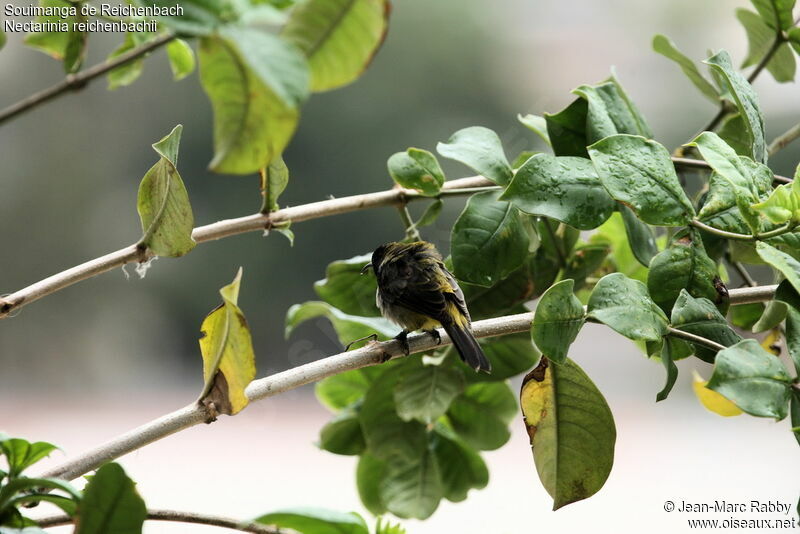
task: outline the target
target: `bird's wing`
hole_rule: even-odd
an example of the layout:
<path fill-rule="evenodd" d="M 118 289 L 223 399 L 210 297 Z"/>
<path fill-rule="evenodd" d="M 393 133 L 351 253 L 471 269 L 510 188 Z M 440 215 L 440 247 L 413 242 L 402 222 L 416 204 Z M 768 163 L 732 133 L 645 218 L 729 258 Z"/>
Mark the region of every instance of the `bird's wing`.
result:
<path fill-rule="evenodd" d="M 444 297 L 455 303 L 458 308 L 462 312 L 469 322 L 471 322 L 471 318 L 466 304 L 464 294 L 453 275 L 447 270 L 443 263 L 440 263 L 440 268 L 444 273 L 452 289 L 452 293 L 446 293 Z"/>
<path fill-rule="evenodd" d="M 382 299 L 389 304 L 399 305 L 413 311 L 438 320 L 446 316 L 446 308 L 447 302 L 442 287 L 442 276 L 435 267 L 429 267 L 422 270 L 414 269 L 406 261 L 398 260 L 385 265 L 381 270 L 381 279 L 379 285 Z"/>

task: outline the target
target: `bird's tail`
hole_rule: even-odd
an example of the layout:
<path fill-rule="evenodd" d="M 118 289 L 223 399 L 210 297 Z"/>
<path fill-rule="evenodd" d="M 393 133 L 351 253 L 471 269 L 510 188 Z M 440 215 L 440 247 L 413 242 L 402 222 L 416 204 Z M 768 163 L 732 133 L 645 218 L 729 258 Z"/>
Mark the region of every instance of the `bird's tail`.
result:
<path fill-rule="evenodd" d="M 453 323 L 448 323 L 442 325 L 456 348 L 462 360 L 468 365 L 476 371 L 481 371 L 487 374 L 491 372 L 491 364 L 474 336 L 468 327 L 462 327 Z"/>

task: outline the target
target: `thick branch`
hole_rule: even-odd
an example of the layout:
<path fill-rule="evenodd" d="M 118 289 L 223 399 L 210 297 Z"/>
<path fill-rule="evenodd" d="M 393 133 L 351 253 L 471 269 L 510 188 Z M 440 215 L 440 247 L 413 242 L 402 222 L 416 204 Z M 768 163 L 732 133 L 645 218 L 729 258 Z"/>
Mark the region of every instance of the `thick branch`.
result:
<path fill-rule="evenodd" d="M 97 468 L 103 464 L 177 432 L 204 422 L 213 422 L 213 417 L 202 404 L 193 403 L 187 406 L 125 433 L 42 474 L 46 477 L 55 477 L 71 480 Z M 351 370 L 379 364 L 405 355 L 398 340 L 384 342 L 374 342 L 354 351 L 341 353 L 290 369 L 252 382 L 246 389 L 246 395 L 251 402 L 263 399 Z M 533 311 L 474 322 L 472 326 L 476 338 L 493 337 L 528 331 L 533 318 Z M 776 285 L 753 288 L 731 289 L 729 293 L 731 305 L 770 300 L 774 295 Z M 450 338 L 440 329 L 441 343 L 437 344 L 433 337 L 427 333 L 411 335 L 407 338 L 410 354 L 423 352 L 451 343 Z"/>
<path fill-rule="evenodd" d="M 147 520 L 165 521 L 198 524 L 213 526 L 255 534 L 279 534 L 287 532 L 276 528 L 260 524 L 240 521 L 225 517 L 181 511 L 152 509 L 147 511 Z M 66 515 L 56 515 L 35 520 L 41 528 L 48 528 L 72 524 L 74 519 Z"/>
<path fill-rule="evenodd" d="M 191 236 L 199 243 L 214 240 L 247 232 L 263 230 L 277 224 L 291 221 L 293 223 L 334 215 L 383 206 L 399 205 L 403 200 L 410 201 L 423 198 L 417 191 L 401 189 L 392 189 L 385 191 L 358 195 L 316 202 L 295 207 L 286 208 L 266 214 L 260 213 L 243 217 L 221 221 L 194 229 Z M 149 257 L 148 252 L 134 245 L 123 248 L 51 276 L 24 288 L 0 298 L 0 319 L 5 318 L 14 311 L 36 300 L 81 281 L 133 262 L 141 262 Z M 458 190 L 493 185 L 490 181 L 481 177 L 470 177 L 445 182 L 443 192 L 450 194 L 461 192 Z"/>
<path fill-rule="evenodd" d="M 172 40 L 175 36 L 171 34 L 162 34 L 153 40 L 116 57 L 88 68 L 78 73 L 70 75 L 60 82 L 46 89 L 32 95 L 0 111 L 0 125 L 5 122 L 25 112 L 49 101 L 69 91 L 82 89 L 92 80 L 118 67 L 134 60 L 156 49 Z"/>

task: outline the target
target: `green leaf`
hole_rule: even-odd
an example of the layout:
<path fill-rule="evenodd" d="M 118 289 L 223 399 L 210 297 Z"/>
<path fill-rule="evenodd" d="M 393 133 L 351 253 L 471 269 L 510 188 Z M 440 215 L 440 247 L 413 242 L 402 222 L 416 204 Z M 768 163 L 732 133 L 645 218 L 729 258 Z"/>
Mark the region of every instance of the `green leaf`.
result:
<path fill-rule="evenodd" d="M 620 273 L 612 273 L 602 278 L 596 285 L 589 299 L 587 317 L 605 324 L 629 339 L 638 340 L 659 341 L 667 332 L 668 321 L 663 311 L 652 301 L 644 284 L 638 281 L 631 279 Z"/>
<path fill-rule="evenodd" d="M 759 256 L 767 263 L 783 274 L 796 290 L 800 292 L 800 262 L 790 255 L 766 243 L 759 241 L 756 245 L 756 250 Z"/>
<path fill-rule="evenodd" d="M 238 55 L 247 66 L 250 73 L 254 74 L 287 108 L 295 109 L 308 97 L 310 78 L 307 62 L 300 52 L 281 38 L 266 32 L 251 28 L 239 27 L 226 27 L 221 33 L 222 37 L 237 50 Z"/>
<path fill-rule="evenodd" d="M 375 534 L 407 534 L 406 529 L 402 525 L 398 524 L 393 524 L 383 518 L 379 517 L 376 522 L 375 530 Z"/>
<path fill-rule="evenodd" d="M 334 261 L 327 266 L 325 279 L 315 282 L 314 287 L 316 294 L 329 304 L 345 313 L 352 315 L 374 317 L 381 316 L 375 302 L 377 285 L 375 277 L 362 275 L 360 270 L 371 260 L 371 255 L 366 254 L 343 260 Z"/>
<path fill-rule="evenodd" d="M 349 371 L 328 377 L 317 383 L 315 390 L 318 400 L 332 411 L 337 412 L 351 405 L 362 398 L 375 378 L 383 371 L 379 368 L 368 367 Z"/>
<path fill-rule="evenodd" d="M 652 46 L 654 51 L 672 60 L 677 63 L 683 72 L 702 94 L 715 103 L 719 102 L 719 94 L 715 87 L 702 75 L 693 61 L 678 50 L 674 42 L 664 35 L 656 35 L 653 39 Z"/>
<path fill-rule="evenodd" d="M 408 458 L 396 458 L 387 463 L 385 478 L 381 481 L 380 488 L 381 497 L 388 510 L 395 515 L 402 518 L 426 519 L 435 512 L 444 494 L 437 458 L 429 447 L 426 447 L 416 455 Z"/>
<path fill-rule="evenodd" d="M 656 396 L 656 401 L 659 402 L 666 399 L 671 391 L 674 385 L 678 375 L 678 369 L 674 362 L 685 352 L 687 346 L 684 341 L 665 336 L 661 354 L 661 361 L 665 368 L 667 375 L 665 386 Z"/>
<path fill-rule="evenodd" d="M 346 409 L 338 414 L 321 429 L 320 434 L 319 447 L 324 450 L 337 454 L 344 455 L 358 455 L 363 453 L 366 447 L 365 439 L 362 432 L 357 410 L 353 409 Z"/>
<path fill-rule="evenodd" d="M 24 40 L 25 44 L 43 52 L 58 60 L 63 61 L 65 73 L 73 73 L 79 70 L 85 58 L 88 36 L 86 32 L 76 31 L 75 24 L 85 22 L 87 18 L 81 14 L 81 5 L 67 0 L 39 0 L 38 5 L 44 8 L 55 8 L 56 12 L 76 13 L 62 19 L 58 14 L 50 16 L 37 16 L 35 22 L 59 25 L 58 31 L 37 32 L 29 33 Z"/>
<path fill-rule="evenodd" d="M 387 511 L 380 494 L 380 483 L 384 479 L 386 467 L 386 463 L 367 452 L 360 456 L 357 466 L 356 477 L 356 483 L 360 498 L 364 507 L 374 515 L 379 516 Z"/>
<path fill-rule="evenodd" d="M 473 195 L 456 221 L 452 230 L 451 245 L 454 273 L 458 279 L 472 284 L 489 287 L 504 279 L 524 262 L 528 252 L 529 238 L 521 222 L 517 209 L 507 202 L 498 200 L 500 192 L 490 191 Z"/>
<path fill-rule="evenodd" d="M 492 373 L 488 375 L 471 373 L 467 377 L 472 381 L 501 381 L 519 374 L 528 370 L 535 365 L 541 355 L 533 344 L 530 335 L 522 333 L 506 335 L 501 337 L 487 338 L 480 342 L 486 356 L 492 364 Z"/>
<path fill-rule="evenodd" d="M 199 51 L 200 80 L 211 102 L 214 113 L 214 157 L 209 167 L 215 172 L 235 174 L 251 174 L 266 166 L 284 151 L 295 130 L 298 120 L 298 112 L 296 108 L 287 105 L 266 85 L 232 44 L 222 38 L 214 36 L 201 39 Z"/>
<path fill-rule="evenodd" d="M 538 302 L 532 326 L 531 334 L 538 348 L 550 359 L 558 363 L 566 362 L 569 347 L 576 338 L 585 321 L 585 314 L 582 304 L 573 294 L 574 280 L 566 279 L 554 285 L 545 292 Z"/>
<path fill-rule="evenodd" d="M 624 91 L 616 79 L 612 77 L 610 80 L 593 86 L 583 85 L 572 91 L 588 101 L 588 109 L 586 123 L 586 134 L 587 144 L 594 143 L 606 137 L 617 134 L 632 134 L 651 138 L 652 134 L 643 117 Z"/>
<path fill-rule="evenodd" d="M 355 340 L 366 337 L 374 333 L 378 334 L 378 340 L 384 340 L 389 339 L 398 333 L 398 327 L 386 319 L 375 317 L 364 317 L 347 314 L 325 302 L 311 301 L 305 303 L 293 305 L 287 312 L 285 335 L 288 338 L 297 326 L 306 321 L 319 317 L 325 317 L 331 322 L 342 345 L 346 345 Z"/>
<path fill-rule="evenodd" d="M 792 181 L 792 183 L 781 185 L 774 189 L 767 199 L 751 207 L 761 213 L 773 223 L 778 224 L 790 222 L 800 222 L 800 182 Z"/>
<path fill-rule="evenodd" d="M 288 528 L 303 534 L 369 534 L 367 524 L 360 515 L 354 512 L 342 512 L 320 508 L 301 507 L 283 509 L 266 514 L 255 519 L 256 523 L 271 525 L 280 528 Z"/>
<path fill-rule="evenodd" d="M 289 179 L 289 170 L 280 154 L 265 168 L 260 170 L 262 187 L 262 194 L 264 198 L 262 209 L 262 213 L 267 213 L 279 210 L 278 199 L 279 197 L 287 187 Z M 280 228 L 275 229 L 280 231 Z"/>
<path fill-rule="evenodd" d="M 417 459 L 428 447 L 424 424 L 415 421 L 405 422 L 398 416 L 394 398 L 394 390 L 399 381 L 399 374 L 394 372 L 384 372 L 370 386 L 365 396 L 359 415 L 365 439 L 370 453 L 379 459 L 397 461 L 404 459 L 409 460 Z M 388 506 L 388 498 L 383 500 Z M 390 463 L 386 468 L 392 468 Z"/>
<path fill-rule="evenodd" d="M 0 440 L 0 453 L 5 456 L 9 471 L 8 473 L 10 478 L 14 478 L 18 476 L 26 469 L 45 457 L 58 448 L 54 445 L 47 442 L 34 442 L 32 443 L 20 438 L 5 438 Z"/>
<path fill-rule="evenodd" d="M 117 463 L 110 463 L 101 467 L 89 481 L 84 491 L 83 499 L 78 507 L 76 522 L 75 534 L 139 534 L 142 530 L 147 511 L 144 502 L 137 492 L 134 483 Z"/>
<path fill-rule="evenodd" d="M 452 401 L 465 389 L 464 375 L 461 369 L 444 365 L 423 365 L 420 359 L 408 360 L 404 366 L 402 377 L 394 390 L 394 400 L 399 417 L 405 421 L 416 420 L 428 425 L 446 413 Z"/>
<path fill-rule="evenodd" d="M 729 53 L 724 50 L 704 61 L 727 83 L 736 106 L 744 120 L 752 149 L 750 154 L 755 161 L 765 163 L 767 159 L 766 143 L 763 117 L 759 108 L 758 98 L 747 79 L 733 67 Z"/>
<path fill-rule="evenodd" d="M 616 270 L 631 278 L 645 282 L 647 277 L 647 268 L 635 257 L 626 234 L 626 227 L 621 213 L 615 213 L 590 237 L 589 242 L 593 244 L 605 244 L 611 247 L 609 258 Z M 633 219 L 643 224 L 632 214 Z M 625 211 L 621 208 L 620 212 Z"/>
<path fill-rule="evenodd" d="M 791 393 L 792 393 L 790 405 L 790 410 L 791 414 L 790 416 L 791 424 L 795 438 L 800 445 L 800 389 L 793 388 Z"/>
<path fill-rule="evenodd" d="M 763 303 L 753 303 L 751 304 L 738 305 L 730 308 L 729 316 L 730 320 L 733 325 L 743 329 L 750 330 L 757 322 L 765 310 Z"/>
<path fill-rule="evenodd" d="M 615 207 L 615 203 L 605 190 L 591 162 L 583 158 L 571 157 L 558 157 L 545 154 L 538 154 L 530 158 L 519 170 L 500 198 L 510 202 L 522 211 L 530 214 L 553 218 L 579 229 L 587 230 L 596 228 L 609 218 Z"/>
<path fill-rule="evenodd" d="M 752 330 L 754 333 L 758 333 L 770 330 L 778 326 L 786 317 L 788 310 L 786 303 L 777 300 L 773 300 L 768 303 L 763 313 L 757 322 L 752 326 Z"/>
<path fill-rule="evenodd" d="M 598 142 L 589 147 L 589 153 L 602 183 L 614 199 L 623 203 L 632 208 L 640 219 L 650 224 L 661 226 L 684 226 L 694 217 L 694 208 L 681 187 L 668 151 L 658 143 L 638 136 L 626 135 L 613 135 Z"/>
<path fill-rule="evenodd" d="M 437 425 L 434 430 L 433 450 L 437 460 L 440 473 L 444 497 L 453 502 L 459 502 L 465 500 L 470 489 L 482 489 L 488 484 L 489 474 L 487 467 L 479 454 L 456 436 L 452 431 L 443 425 Z"/>
<path fill-rule="evenodd" d="M 641 265 L 645 267 L 649 267 L 652 260 L 658 253 L 658 248 L 653 230 L 644 222 L 639 219 L 633 211 L 624 204 L 619 204 L 618 210 L 622 218 L 628 240 L 628 244 L 634 256 Z"/>
<path fill-rule="evenodd" d="M 141 59 L 137 59 L 115 68 L 108 72 L 108 86 L 109 90 L 113 90 L 123 86 L 127 86 L 133 83 L 141 75 L 145 62 Z M 123 43 L 108 56 L 109 61 L 147 42 L 150 35 L 141 33 L 131 32 L 127 32 Z"/>
<path fill-rule="evenodd" d="M 786 345 L 789 355 L 793 362 L 797 376 L 800 376 L 800 297 L 797 292 L 788 281 L 784 280 L 777 288 L 775 298 L 787 304 L 786 329 Z"/>
<path fill-rule="evenodd" d="M 383 41 L 387 30 L 389 3 L 385 0 L 306 0 L 295 6 L 281 36 L 294 44 L 307 56 L 311 72 L 311 89 L 316 92 L 334 89 L 353 82 L 367 67 Z"/>
<path fill-rule="evenodd" d="M 193 249 L 196 244 L 192 236 L 194 222 L 193 215 L 187 192 L 177 168 L 178 149 L 182 132 L 182 126 L 178 125 L 166 136 L 157 143 L 153 144 L 153 148 L 161 158 L 145 175 L 139 187 L 137 202 L 137 209 L 142 223 L 143 235 L 139 242 L 155 255 L 174 257 L 181 256 Z"/>
<path fill-rule="evenodd" d="M 255 358 L 249 327 L 243 313 L 237 304 L 242 272 L 241 267 L 232 283 L 220 289 L 220 293 L 223 303 L 210 313 L 202 323 L 200 345 L 203 361 L 204 388 L 200 400 L 209 399 L 205 402 L 213 402 L 218 412 L 233 415 L 245 408 L 249 401 L 245 393 L 245 388 L 256 376 Z"/>
<path fill-rule="evenodd" d="M 582 289 L 586 283 L 586 278 L 596 272 L 601 266 L 609 254 L 611 249 L 607 244 L 589 244 L 576 247 L 573 252 L 567 260 L 562 277 L 562 279 L 574 279 L 575 291 Z"/>
<path fill-rule="evenodd" d="M 5 45 L 6 44 L 7 40 L 5 33 L 1 27 L 0 29 L 0 50 L 2 50 Z"/>
<path fill-rule="evenodd" d="M 436 196 L 440 191 L 445 179 L 444 174 L 436 157 L 431 153 L 425 150 L 410 147 L 406 152 L 399 152 L 392 155 L 387 162 L 389 173 L 394 181 L 405 188 L 419 190 L 424 196 Z"/>
<path fill-rule="evenodd" d="M 698 231 L 687 229 L 675 235 L 669 247 L 653 258 L 648 275 L 647 285 L 651 297 L 665 312 L 669 312 L 682 291 L 686 290 L 691 296 L 706 298 L 723 306 L 727 304 L 718 293 L 715 286 L 715 280 L 719 280 L 716 264 L 707 255 Z"/>
<path fill-rule="evenodd" d="M 588 157 L 586 147 L 589 143 L 586 134 L 586 125 L 588 109 L 588 102 L 582 98 L 577 98 L 568 107 L 557 113 L 544 115 L 547 127 L 548 134 L 555 156 L 563 156 Z"/>
<path fill-rule="evenodd" d="M 717 132 L 720 137 L 739 154 L 743 156 L 749 156 L 752 151 L 748 132 L 743 119 L 739 113 L 729 115 L 724 118 Z"/>
<path fill-rule="evenodd" d="M 529 114 L 524 116 L 518 113 L 517 120 L 539 136 L 547 145 L 551 145 L 547 127 L 547 120 L 542 116 Z"/>
<path fill-rule="evenodd" d="M 736 404 L 740 409 L 754 416 L 773 417 L 780 420 L 787 416 L 790 397 L 791 380 L 779 358 L 765 351 L 756 340 L 746 339 L 718 353 L 715 362 L 714 371 L 706 387 L 721 394 Z"/>
<path fill-rule="evenodd" d="M 742 64 L 742 68 L 755 65 L 763 59 L 770 49 L 775 39 L 775 31 L 767 25 L 759 15 L 746 9 L 738 8 L 735 15 L 747 32 L 749 50 L 746 58 Z M 778 82 L 787 82 L 795 80 L 796 62 L 792 51 L 788 43 L 782 43 L 767 64 L 766 68 Z"/>
<path fill-rule="evenodd" d="M 795 0 L 750 0 L 764 21 L 769 27 L 774 29 L 778 27 L 784 30 L 786 30 L 794 26 L 793 11 Z"/>
<path fill-rule="evenodd" d="M 166 48 L 171 70 L 175 81 L 182 80 L 194 72 L 196 63 L 194 53 L 192 49 L 186 41 L 182 39 L 174 39 L 167 44 Z"/>
<path fill-rule="evenodd" d="M 415 224 L 415 228 L 419 228 L 431 225 L 436 221 L 441 213 L 444 204 L 441 199 L 437 199 L 428 206 Z"/>
<path fill-rule="evenodd" d="M 789 38 L 789 43 L 794 49 L 796 53 L 800 54 L 800 28 L 796 27 L 788 30 L 787 34 Z"/>
<path fill-rule="evenodd" d="M 182 6 L 182 15 L 157 17 L 156 20 L 180 34 L 195 36 L 210 35 L 220 26 L 231 19 L 235 19 L 237 14 L 232 12 L 232 2 L 218 2 L 206 0 L 133 0 L 134 4 L 144 6 L 174 7 L 178 5 Z"/>
<path fill-rule="evenodd" d="M 732 330 L 723 316 L 712 302 L 704 298 L 694 298 L 684 290 L 680 294 L 672 310 L 671 317 L 672 327 L 716 342 L 724 346 L 731 346 L 741 341 L 741 337 Z M 705 347 L 699 345 L 695 348 L 697 356 L 707 362 L 714 362 L 714 352 Z"/>
<path fill-rule="evenodd" d="M 483 450 L 494 450 L 506 443 L 511 436 L 507 426 L 516 413 L 517 406 L 513 394 L 505 382 L 481 382 L 469 385 L 464 393 L 455 399 L 448 410 L 447 415 L 453 429 L 466 443 L 475 448 Z"/>
<path fill-rule="evenodd" d="M 523 382 L 520 395 L 520 404 L 530 439 L 537 471 L 541 482 L 553 499 L 553 509 L 590 497 L 604 485 L 613 464 L 616 431 L 613 416 L 603 396 L 591 380 L 577 364 L 568 359 L 562 365 L 551 365 L 543 358 L 538 367 L 526 376 Z"/>
<path fill-rule="evenodd" d="M 504 152 L 500 139 L 495 132 L 485 127 L 473 126 L 456 131 L 445 144 L 441 142 L 437 144 L 437 151 L 444 157 L 461 162 L 483 176 L 499 185 L 507 185 L 513 177 L 513 172 Z"/>

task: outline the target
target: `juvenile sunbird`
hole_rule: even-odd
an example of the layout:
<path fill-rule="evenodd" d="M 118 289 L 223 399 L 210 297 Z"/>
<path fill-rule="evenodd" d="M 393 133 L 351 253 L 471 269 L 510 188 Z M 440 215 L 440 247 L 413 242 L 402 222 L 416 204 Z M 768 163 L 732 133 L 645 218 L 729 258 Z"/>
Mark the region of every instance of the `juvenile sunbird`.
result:
<path fill-rule="evenodd" d="M 417 241 L 408 243 L 392 242 L 381 245 L 373 253 L 371 260 L 362 270 L 363 275 L 371 266 L 376 276 L 377 282 L 376 303 L 383 316 L 404 328 L 396 338 L 408 348 L 406 338 L 409 332 L 422 329 L 440 340 L 436 329 L 439 325 L 446 331 L 464 362 L 476 371 L 491 372 L 491 365 L 471 331 L 471 320 L 462 291 L 451 273 L 446 269 L 441 256 L 432 244 L 424 241 Z"/>

